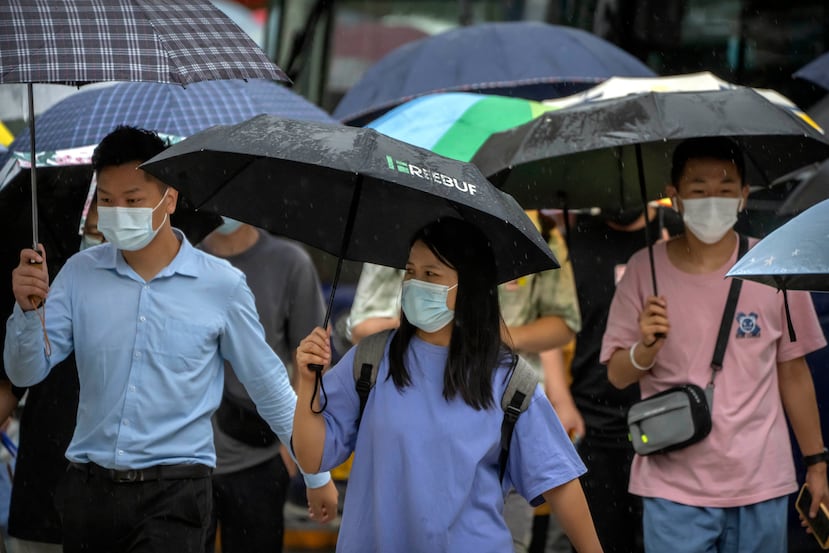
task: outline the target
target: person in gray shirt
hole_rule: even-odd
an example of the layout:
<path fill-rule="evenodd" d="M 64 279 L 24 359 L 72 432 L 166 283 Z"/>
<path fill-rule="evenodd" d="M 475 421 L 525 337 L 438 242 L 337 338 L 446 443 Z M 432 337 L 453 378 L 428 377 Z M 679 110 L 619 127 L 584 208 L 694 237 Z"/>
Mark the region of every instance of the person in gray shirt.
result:
<path fill-rule="evenodd" d="M 289 480 L 289 468 L 293 471 L 292 461 L 274 434 L 257 413 L 254 404 L 227 362 L 225 368 L 225 386 L 222 401 L 213 419 L 217 465 L 213 475 L 213 519 L 206 546 L 207 553 L 214 551 L 216 527 L 220 526 L 221 552 L 228 553 L 264 551 L 281 552 L 284 532 L 283 512 Z M 300 341 L 323 320 L 325 307 L 318 275 L 310 257 L 301 246 L 289 240 L 273 236 L 252 226 L 224 217 L 224 223 L 201 242 L 201 249 L 226 260 L 245 273 L 268 343 L 286 366 L 292 378 L 294 353 Z"/>

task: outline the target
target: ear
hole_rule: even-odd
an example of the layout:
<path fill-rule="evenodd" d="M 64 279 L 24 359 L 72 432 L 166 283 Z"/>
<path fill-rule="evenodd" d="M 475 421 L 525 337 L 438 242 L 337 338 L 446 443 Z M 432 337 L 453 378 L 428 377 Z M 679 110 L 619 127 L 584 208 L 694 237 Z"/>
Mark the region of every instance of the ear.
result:
<path fill-rule="evenodd" d="M 672 202 L 672 206 L 674 210 L 678 211 L 678 191 L 676 187 L 672 184 L 668 184 L 665 188 L 665 195 L 670 198 Z"/>
<path fill-rule="evenodd" d="M 171 215 L 175 213 L 178 200 L 178 190 L 169 185 L 167 192 L 167 207 L 166 212 Z"/>
<path fill-rule="evenodd" d="M 747 205 L 747 201 L 750 192 L 750 188 L 748 184 L 744 184 L 741 188 L 741 197 L 742 199 L 741 206 L 738 211 L 742 211 L 746 209 Z"/>

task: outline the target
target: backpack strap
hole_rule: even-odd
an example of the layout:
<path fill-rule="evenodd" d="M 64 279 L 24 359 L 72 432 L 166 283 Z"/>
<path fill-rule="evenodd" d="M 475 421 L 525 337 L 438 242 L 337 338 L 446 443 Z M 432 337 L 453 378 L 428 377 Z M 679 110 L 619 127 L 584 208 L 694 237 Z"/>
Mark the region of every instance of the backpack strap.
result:
<path fill-rule="evenodd" d="M 539 383 L 539 377 L 535 369 L 524 359 L 515 353 L 511 375 L 501 399 L 501 406 L 504 412 L 501 428 L 501 434 L 499 464 L 499 480 L 502 481 L 505 473 L 513 431 L 520 414 L 528 408 L 534 392 Z"/>
<path fill-rule="evenodd" d="M 380 363 L 382 359 L 391 330 L 385 330 L 364 338 L 357 344 L 353 364 L 353 372 L 356 390 L 359 397 L 360 407 L 356 425 L 359 426 L 369 395 L 375 384 Z"/>

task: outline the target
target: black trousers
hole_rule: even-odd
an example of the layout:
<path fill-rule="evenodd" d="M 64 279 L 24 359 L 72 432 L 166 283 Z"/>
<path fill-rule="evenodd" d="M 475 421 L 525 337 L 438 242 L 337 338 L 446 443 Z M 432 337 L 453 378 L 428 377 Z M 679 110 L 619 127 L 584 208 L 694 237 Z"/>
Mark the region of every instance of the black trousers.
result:
<path fill-rule="evenodd" d="M 640 498 L 628 492 L 631 465 L 634 453 L 631 444 L 622 437 L 615 443 L 609 442 L 607 438 L 598 439 L 592 438 L 588 429 L 587 436 L 579 443 L 578 451 L 588 470 L 581 480 L 597 533 L 605 553 L 639 553 L 643 551 L 642 530 L 642 503 Z"/>
<path fill-rule="evenodd" d="M 279 553 L 283 551 L 284 528 L 284 508 L 289 480 L 289 475 L 281 457 L 277 456 L 256 466 L 237 472 L 213 476 L 213 515 L 208 535 L 205 552 L 210 553 L 214 551 L 215 536 L 217 521 L 221 528 L 221 553 Z"/>
<path fill-rule="evenodd" d="M 61 516 L 64 553 L 105 553 L 121 552 L 130 553 L 155 553 L 159 552 L 202 553 L 211 511 L 211 480 L 209 476 L 190 479 L 154 480 L 142 482 L 117 483 L 101 475 L 75 469 L 70 466 L 56 490 L 56 506 Z"/>

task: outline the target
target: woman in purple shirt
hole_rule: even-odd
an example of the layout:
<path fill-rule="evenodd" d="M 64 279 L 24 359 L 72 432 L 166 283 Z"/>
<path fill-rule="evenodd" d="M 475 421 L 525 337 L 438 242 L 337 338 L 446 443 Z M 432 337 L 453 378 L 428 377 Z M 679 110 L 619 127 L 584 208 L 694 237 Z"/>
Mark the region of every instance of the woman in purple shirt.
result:
<path fill-rule="evenodd" d="M 495 260 L 489 242 L 477 228 L 459 219 L 442 219 L 425 227 L 413 238 L 403 286 L 401 324 L 388 343 L 361 420 L 352 369 L 354 348 L 323 377 L 328 401 L 323 414 L 316 398 L 314 402 L 314 375 L 307 364 L 329 365 L 331 357 L 328 333 L 319 327 L 299 345 L 297 356 L 300 378 L 292 446 L 303 469 L 315 471 L 338 465 L 355 452 L 337 547 L 338 552 L 393 551 L 511 553 L 513 541 L 502 516 L 504 494 L 512 487 L 535 505 L 548 501 L 579 553 L 601 551 L 578 477 L 586 470 L 539 386 L 516 425 L 503 481 L 499 481 L 498 466 L 502 412 L 499 401 L 508 381 L 514 353 L 502 342 Z"/>

